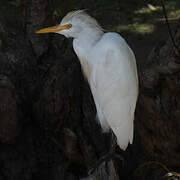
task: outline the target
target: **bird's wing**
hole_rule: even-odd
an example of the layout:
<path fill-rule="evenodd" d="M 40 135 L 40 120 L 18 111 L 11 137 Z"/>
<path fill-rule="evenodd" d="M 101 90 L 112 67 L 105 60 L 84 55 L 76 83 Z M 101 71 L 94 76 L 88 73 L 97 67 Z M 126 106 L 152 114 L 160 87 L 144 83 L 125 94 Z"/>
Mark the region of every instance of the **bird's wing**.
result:
<path fill-rule="evenodd" d="M 98 103 L 98 107 L 112 130 L 117 138 L 117 142 L 120 147 L 125 150 L 129 142 L 132 143 L 133 137 L 133 127 L 134 113 L 137 99 L 138 89 L 138 83 L 136 65 L 135 59 L 134 55 L 131 50 L 127 45 L 124 50 L 120 51 L 119 47 L 112 49 L 107 50 L 103 61 L 97 66 L 94 69 L 92 80 L 90 84 L 94 98 L 96 98 L 96 102 Z M 102 118 L 102 114 L 101 116 L 98 118 Z"/>

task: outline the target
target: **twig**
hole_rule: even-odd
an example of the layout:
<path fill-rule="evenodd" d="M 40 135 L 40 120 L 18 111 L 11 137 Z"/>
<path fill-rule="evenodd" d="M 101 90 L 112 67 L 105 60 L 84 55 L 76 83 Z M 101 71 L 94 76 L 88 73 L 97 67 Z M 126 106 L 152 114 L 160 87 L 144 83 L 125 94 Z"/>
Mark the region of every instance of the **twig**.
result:
<path fill-rule="evenodd" d="M 167 171 L 167 173 L 171 171 L 167 168 L 167 166 L 160 162 L 156 161 L 150 161 L 148 162 L 147 162 L 139 166 L 135 171 L 136 172 L 141 169 L 149 165 L 154 165 L 152 164 L 159 165 L 166 173 Z"/>
<path fill-rule="evenodd" d="M 163 13 L 165 17 L 166 22 L 168 29 L 169 34 L 172 41 L 173 45 L 175 48 L 176 50 L 177 48 L 177 50 L 180 55 L 180 50 L 175 41 L 173 36 L 171 28 L 169 22 L 166 10 L 164 3 L 164 0 L 159 0 L 161 1 L 161 5 L 163 10 Z"/>

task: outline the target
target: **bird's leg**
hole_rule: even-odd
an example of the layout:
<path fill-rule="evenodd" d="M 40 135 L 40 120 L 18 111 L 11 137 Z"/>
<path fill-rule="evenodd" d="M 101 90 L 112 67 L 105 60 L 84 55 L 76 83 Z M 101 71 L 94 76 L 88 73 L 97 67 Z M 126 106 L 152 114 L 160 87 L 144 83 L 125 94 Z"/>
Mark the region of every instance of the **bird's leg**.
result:
<path fill-rule="evenodd" d="M 110 132 L 110 135 L 108 145 L 108 149 L 109 149 L 107 153 L 98 160 L 89 171 L 89 175 L 92 175 L 95 171 L 96 170 L 102 165 L 104 165 L 105 162 L 106 170 L 107 174 L 109 174 L 108 169 L 108 162 L 112 159 L 118 159 L 122 161 L 124 165 L 124 158 L 120 155 L 115 152 L 116 144 L 116 139 L 114 135 L 113 136 L 113 132 Z"/>

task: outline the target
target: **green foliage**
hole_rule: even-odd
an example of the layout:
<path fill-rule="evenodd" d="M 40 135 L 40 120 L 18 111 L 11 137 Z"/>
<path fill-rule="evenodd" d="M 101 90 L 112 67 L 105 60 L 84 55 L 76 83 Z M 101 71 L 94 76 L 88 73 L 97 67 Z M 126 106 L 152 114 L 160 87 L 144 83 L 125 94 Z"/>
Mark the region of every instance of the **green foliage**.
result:
<path fill-rule="evenodd" d="M 158 26 L 164 25 L 165 23 L 165 18 L 162 9 L 161 5 L 160 0 L 154 1 L 150 0 L 146 1 L 138 0 L 134 1 L 134 4 L 128 4 L 127 1 L 131 2 L 130 1 L 130 0 L 125 1 L 121 0 L 120 6 L 121 10 L 127 11 L 128 21 L 128 23 L 126 24 L 119 24 L 115 26 L 112 27 L 112 30 L 119 32 L 134 32 L 142 34 L 152 33 L 156 28 Z M 180 1 L 178 0 L 165 0 L 165 5 L 168 17 L 170 23 L 180 18 Z"/>
<path fill-rule="evenodd" d="M 83 8 L 88 9 L 93 12 L 96 17 L 100 19 L 103 17 L 101 10 L 105 10 L 112 9 L 112 11 L 117 11 L 117 15 L 113 16 L 113 13 L 111 13 L 112 19 L 117 19 L 119 14 L 125 14 L 126 20 L 122 23 L 120 18 L 118 25 L 108 21 L 108 29 L 119 32 L 136 32 L 142 34 L 152 33 L 156 27 L 165 23 L 164 14 L 163 16 L 160 0 L 121 0 L 63 0 L 54 0 L 55 8 L 53 13 L 53 17 L 59 22 L 59 19 L 65 15 L 69 11 L 75 9 Z M 169 19 L 170 21 L 176 19 L 180 18 L 180 0 L 164 0 Z M 18 9 L 23 2 L 22 0 L 0 0 L 0 6 L 5 7 L 1 9 L 1 17 L 6 15 L 6 8 L 15 10 L 14 8 Z M 11 21 L 16 18 L 11 19 L 11 16 L 9 14 L 5 17 Z"/>

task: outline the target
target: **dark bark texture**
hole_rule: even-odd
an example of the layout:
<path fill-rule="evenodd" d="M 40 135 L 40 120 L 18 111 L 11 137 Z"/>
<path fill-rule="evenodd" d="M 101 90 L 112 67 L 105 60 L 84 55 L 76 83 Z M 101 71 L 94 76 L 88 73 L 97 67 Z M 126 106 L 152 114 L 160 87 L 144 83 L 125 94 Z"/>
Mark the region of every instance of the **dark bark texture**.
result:
<path fill-rule="evenodd" d="M 1 99 L 0 104 L 0 140 L 1 144 L 0 153 L 0 179 L 27 180 L 43 179 L 52 180 L 67 179 L 72 180 L 87 177 L 92 180 L 99 179 L 109 179 L 114 180 L 119 179 L 112 161 L 109 162 L 107 166 L 103 165 L 90 177 L 88 177 L 88 170 L 92 168 L 95 163 L 101 155 L 107 152 L 106 139 L 101 133 L 101 129 L 95 119 L 96 111 L 91 93 L 88 85 L 83 78 L 79 62 L 72 49 L 71 41 L 57 35 L 48 35 L 40 36 L 34 33 L 40 28 L 51 25 L 49 22 L 53 23 L 52 16 L 53 1 L 35 0 L 26 0 L 20 13 L 19 21 L 22 21 L 16 27 L 12 27 L 2 20 L 0 31 L 0 95 Z"/>
<path fill-rule="evenodd" d="M 96 111 L 92 96 L 88 85 L 83 78 L 79 62 L 72 49 L 72 42 L 61 36 L 53 34 L 47 35 L 38 35 L 34 32 L 40 28 L 55 24 L 52 18 L 53 6 L 53 1 L 35 0 L 26 0 L 19 10 L 17 17 L 17 25 L 13 26 L 1 17 L 0 18 L 0 122 L 0 180 L 37 180 L 41 179 L 46 180 L 73 180 L 84 179 L 88 180 L 147 179 L 157 179 L 165 173 L 162 169 L 158 167 L 158 162 L 166 165 L 170 168 L 177 170 L 180 166 L 180 142 L 179 138 L 180 130 L 180 105 L 179 101 L 180 95 L 179 80 L 180 82 L 179 63 L 179 51 L 173 47 L 171 40 L 154 48 L 144 68 L 139 70 L 140 84 L 140 94 L 136 112 L 135 125 L 135 140 L 133 145 L 124 153 L 125 161 L 123 167 L 119 160 L 110 160 L 107 165 L 103 164 L 97 169 L 92 176 L 88 176 L 88 170 L 92 168 L 96 161 L 108 151 L 108 135 L 102 133 L 99 124 L 95 121 Z M 180 43 L 180 26 L 178 26 L 175 35 L 175 39 L 178 46 Z M 153 160 L 157 162 L 150 166 L 149 162 Z M 143 162 L 144 166 L 140 166 Z"/>
<path fill-rule="evenodd" d="M 151 173 L 158 167 L 165 172 L 159 172 L 161 175 L 166 172 L 165 168 L 162 168 L 162 166 L 167 166 L 170 170 L 179 171 L 180 169 L 180 138 L 179 140 L 180 126 L 179 122 L 180 116 L 180 102 L 179 104 L 180 94 L 180 51 L 173 44 L 171 38 L 165 43 L 159 43 L 152 51 L 143 70 L 139 72 L 140 82 L 140 94 L 138 103 L 136 111 L 135 132 L 136 137 L 135 140 L 135 148 L 138 152 L 137 153 L 141 152 L 142 154 L 138 157 L 140 161 L 144 163 L 144 166 L 136 170 L 137 179 L 140 179 L 139 175 Z M 174 39 L 178 48 L 180 44 L 180 20 L 174 33 Z M 151 175 L 148 179 L 153 179 Z M 145 175 L 142 179 L 146 179 Z"/>

